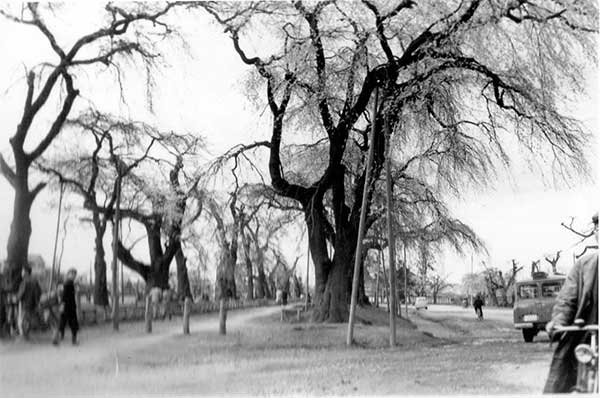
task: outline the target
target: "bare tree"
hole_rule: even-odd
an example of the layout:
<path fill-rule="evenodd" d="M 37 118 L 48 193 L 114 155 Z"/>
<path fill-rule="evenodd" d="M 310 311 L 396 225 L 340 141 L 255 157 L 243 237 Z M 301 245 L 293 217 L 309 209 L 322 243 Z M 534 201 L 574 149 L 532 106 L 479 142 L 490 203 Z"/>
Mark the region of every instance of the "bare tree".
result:
<path fill-rule="evenodd" d="M 202 142 L 200 138 L 187 135 L 178 135 L 170 133 L 167 138 L 160 141 L 163 150 L 167 151 L 174 161 L 148 156 L 144 167 L 140 167 L 138 172 L 120 173 L 119 177 L 124 185 L 124 197 L 120 211 L 121 217 L 137 222 L 144 228 L 149 251 L 150 264 L 135 258 L 130 247 L 126 247 L 121 240 L 118 241 L 117 252 L 119 260 L 130 269 L 138 273 L 145 281 L 147 290 L 155 286 L 166 290 L 169 286 L 169 271 L 171 262 L 182 249 L 181 242 L 183 230 L 199 217 L 203 209 L 203 195 L 198 186 L 200 180 L 199 176 L 187 175 L 185 171 L 187 155 L 195 154 Z M 189 284 L 184 282 L 184 286 L 178 286 L 181 296 L 190 297 Z M 187 269 L 178 271 L 178 285 L 181 278 L 187 279 Z M 193 211 L 186 213 L 189 204 L 194 199 L 197 203 Z M 128 167 L 122 159 L 116 158 L 121 170 Z M 166 182 L 160 180 L 160 176 L 164 173 L 167 168 Z M 100 206 L 100 211 L 109 212 L 107 208 Z M 178 269 L 185 265 L 185 261 L 178 264 Z M 198 167 L 193 163 L 186 168 Z M 185 177 L 185 183 L 180 182 Z"/>
<path fill-rule="evenodd" d="M 131 163 L 122 172 L 121 178 L 125 178 L 127 174 L 147 158 L 155 142 L 163 139 L 162 135 L 155 129 L 145 124 L 122 119 L 92 110 L 88 110 L 76 119 L 67 121 L 66 126 L 72 134 L 63 135 L 65 140 L 86 143 L 86 138 L 91 139 L 91 155 L 84 150 L 65 154 L 57 151 L 56 156 L 46 156 L 37 163 L 37 168 L 50 175 L 57 176 L 61 184 L 64 184 L 84 199 L 84 208 L 92 213 L 91 221 L 95 231 L 94 284 L 94 304 L 107 307 L 108 299 L 105 253 L 103 241 L 108 224 L 112 220 L 116 197 L 117 176 L 115 158 L 126 159 Z"/>
<path fill-rule="evenodd" d="M 59 134 L 79 93 L 75 86 L 76 77 L 79 70 L 92 68 L 100 65 L 117 67 L 119 58 L 134 60 L 138 57 L 149 66 L 156 61 L 157 55 L 152 52 L 153 43 L 167 36 L 172 31 L 160 20 L 172 8 L 173 4 L 130 10 L 109 3 L 105 8 L 108 17 L 106 25 L 76 39 L 69 48 L 61 44 L 54 28 L 47 23 L 48 15 L 44 10 L 45 6 L 37 3 L 28 3 L 21 10 L 21 15 L 17 16 L 4 9 L 0 10 L 2 16 L 12 22 L 29 26 L 39 31 L 58 58 L 57 62 L 47 62 L 29 71 L 27 75 L 27 90 L 25 95 L 23 111 L 14 135 L 9 139 L 12 151 L 14 165 L 11 165 L 0 155 L 0 170 L 15 191 L 13 217 L 7 247 L 8 275 L 10 287 L 15 288 L 20 281 L 20 271 L 22 266 L 27 263 L 27 259 L 31 229 L 30 212 L 33 201 L 47 183 L 40 182 L 30 189 L 29 181 L 31 165 L 44 153 Z M 59 112 L 30 152 L 25 149 L 25 142 L 30 134 L 32 125 L 44 109 L 50 108 L 48 101 L 52 93 L 64 89 L 60 99 Z M 143 22 L 149 22 L 156 27 L 150 32 L 143 26 Z M 156 38 L 151 38 L 151 34 L 155 34 Z"/>
<path fill-rule="evenodd" d="M 551 266 L 553 275 L 558 273 L 556 268 L 558 261 L 560 257 L 561 251 L 557 251 L 555 256 L 551 257 L 545 257 L 545 259 Z"/>
<path fill-rule="evenodd" d="M 447 281 L 447 277 L 436 273 L 429 277 L 428 284 L 431 291 L 432 296 L 433 300 L 433 304 L 437 304 L 437 300 L 440 293 L 441 293 L 446 289 L 452 285 Z"/>
<path fill-rule="evenodd" d="M 373 189 L 363 198 L 365 154 L 370 144 L 375 147 L 374 178 L 380 177 L 384 158 L 383 121 L 387 121 L 404 147 L 422 143 L 411 137 L 429 137 L 434 144 L 424 157 L 405 163 L 407 170 L 417 166 L 436 173 L 459 191 L 466 182 L 484 186 L 494 173 L 493 161 L 509 162 L 503 136 L 510 132 L 519 144 L 534 155 L 551 158 L 557 175 L 565 177 L 587 171 L 583 149 L 587 138 L 576 121 L 560 113 L 557 99 L 562 95 L 556 82 L 569 80 L 577 90 L 583 83 L 578 69 L 594 58 L 591 49 L 597 18 L 596 8 L 592 1 L 575 4 L 552 1 L 545 7 L 529 1 L 504 3 L 475 0 L 418 4 L 410 0 L 382 6 L 366 0 L 347 2 L 330 1 L 314 3 L 297 1 L 290 4 L 273 2 L 242 4 L 208 2 L 200 5 L 225 27 L 241 60 L 255 69 L 257 78 L 266 84 L 266 101 L 272 114 L 269 165 L 272 186 L 277 193 L 302 205 L 308 230 L 316 280 L 316 319 L 337 322 L 347 318 L 349 264 L 353 263 L 361 204 L 372 199 Z M 300 131 L 306 136 L 323 133 L 326 157 L 311 170 L 316 178 L 297 178 L 302 173 L 289 171 L 291 162 L 282 151 L 282 141 L 286 130 Z M 268 25 L 276 43 L 271 54 L 250 55 L 246 43 L 257 36 L 264 37 L 263 25 Z M 367 113 L 369 99 L 376 86 L 383 90 L 383 99 L 376 115 Z M 374 122 L 377 132 L 374 142 L 367 142 L 365 131 Z M 358 166 L 358 179 L 348 175 L 352 165 Z M 350 151 L 356 144 L 362 156 L 352 157 Z M 335 247 L 331 257 L 327 250 L 328 243 Z M 326 207 L 326 201 L 331 201 L 331 214 Z"/>

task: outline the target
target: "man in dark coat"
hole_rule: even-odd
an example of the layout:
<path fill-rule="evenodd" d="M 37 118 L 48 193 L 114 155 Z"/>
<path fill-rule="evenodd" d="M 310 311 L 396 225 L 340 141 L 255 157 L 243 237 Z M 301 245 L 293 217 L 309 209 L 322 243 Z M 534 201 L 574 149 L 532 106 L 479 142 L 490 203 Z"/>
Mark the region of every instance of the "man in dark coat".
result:
<path fill-rule="evenodd" d="M 473 306 L 476 314 L 479 320 L 483 319 L 483 315 L 482 311 L 483 301 L 480 295 L 481 294 L 477 294 L 473 302 Z"/>
<path fill-rule="evenodd" d="M 28 339 L 29 330 L 32 322 L 35 317 L 41 294 L 41 288 L 37 280 L 32 277 L 30 267 L 24 266 L 22 269 L 22 280 L 17 293 L 17 299 L 20 306 L 19 327 L 21 335 L 24 339 Z"/>
<path fill-rule="evenodd" d="M 79 327 L 77 316 L 76 298 L 75 295 L 76 293 L 74 280 L 76 275 L 76 269 L 70 269 L 67 274 L 67 279 L 63 285 L 62 296 L 62 312 L 60 317 L 59 328 L 60 339 L 63 339 L 67 322 L 71 330 L 72 340 L 73 345 L 77 345 L 77 334 Z M 55 337 L 53 344 L 58 344 L 58 341 Z"/>
<path fill-rule="evenodd" d="M 583 319 L 586 324 L 598 324 L 598 252 L 596 251 L 578 259 L 569 274 L 557 298 L 557 302 L 553 309 L 552 319 L 545 328 L 553 339 L 560 338 L 553 357 L 545 387 L 543 393 L 556 393 L 571 392 L 577 382 L 577 361 L 574 354 L 574 349 L 578 344 L 588 342 L 589 336 L 584 332 L 572 332 L 566 333 L 561 336 L 553 336 L 552 332 L 555 325 L 566 326 L 571 325 L 575 319 Z M 597 216 L 594 221 L 597 232 Z"/>

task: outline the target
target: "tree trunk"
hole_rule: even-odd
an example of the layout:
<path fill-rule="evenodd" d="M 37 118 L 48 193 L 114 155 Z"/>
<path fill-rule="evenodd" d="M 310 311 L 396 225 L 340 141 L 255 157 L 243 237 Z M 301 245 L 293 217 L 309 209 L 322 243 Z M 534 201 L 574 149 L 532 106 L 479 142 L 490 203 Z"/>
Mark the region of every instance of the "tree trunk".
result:
<path fill-rule="evenodd" d="M 247 283 L 247 291 L 246 300 L 254 300 L 254 290 L 253 271 L 252 262 L 250 256 L 250 244 L 249 239 L 244 233 L 243 237 L 244 253 L 246 267 Z"/>
<path fill-rule="evenodd" d="M 219 320 L 219 334 L 226 335 L 226 325 L 227 311 L 226 304 L 228 299 L 232 298 L 236 298 L 235 269 L 235 265 L 237 260 L 237 253 L 236 253 L 228 247 L 221 247 L 221 256 L 217 271 L 217 275 L 218 297 L 220 301 Z"/>
<path fill-rule="evenodd" d="M 106 229 L 106 223 L 102 223 L 99 219 L 97 221 L 94 214 L 95 242 L 94 278 L 94 304 L 98 306 L 105 307 L 109 305 L 108 297 L 107 280 L 106 276 L 107 268 L 105 257 L 105 252 L 103 244 L 103 240 Z"/>
<path fill-rule="evenodd" d="M 147 292 L 153 287 L 157 287 L 163 290 L 169 289 L 169 268 L 168 264 L 152 264 L 150 272 L 148 274 L 146 280 L 145 278 Z"/>
<path fill-rule="evenodd" d="M 6 272 L 8 287 L 11 291 L 16 291 L 21 281 L 21 270 L 23 266 L 28 264 L 28 253 L 30 238 L 32 230 L 31 228 L 30 211 L 34 196 L 31 195 L 27 187 L 27 180 L 14 185 L 15 193 L 14 200 L 13 219 L 11 223 L 10 232 L 7 244 L 7 265 Z"/>
<path fill-rule="evenodd" d="M 256 263 L 257 273 L 257 287 L 256 298 L 260 299 L 267 298 L 271 298 L 267 282 L 267 278 L 264 269 L 264 252 L 262 248 L 256 242 L 256 251 L 257 259 Z"/>
<path fill-rule="evenodd" d="M 322 294 L 315 297 L 315 311 L 313 316 L 316 321 L 337 322 L 347 322 L 349 314 L 349 308 L 352 278 L 352 269 L 355 243 L 348 239 L 349 234 L 341 233 L 337 235 L 335 252 L 331 268 L 327 274 Z M 315 275 L 319 275 L 319 272 L 315 272 Z M 318 283 L 323 284 L 322 279 Z M 322 277 L 325 272 L 321 272 Z"/>
<path fill-rule="evenodd" d="M 192 297 L 187 267 L 187 261 L 180 244 L 175 256 L 177 268 L 177 293 L 179 298 Z"/>
<path fill-rule="evenodd" d="M 359 276 L 358 297 L 357 304 L 363 306 L 370 306 L 371 304 L 369 298 L 366 294 L 365 287 L 365 269 L 364 271 L 366 255 L 368 252 L 368 250 L 364 250 L 363 259 L 361 263 Z"/>

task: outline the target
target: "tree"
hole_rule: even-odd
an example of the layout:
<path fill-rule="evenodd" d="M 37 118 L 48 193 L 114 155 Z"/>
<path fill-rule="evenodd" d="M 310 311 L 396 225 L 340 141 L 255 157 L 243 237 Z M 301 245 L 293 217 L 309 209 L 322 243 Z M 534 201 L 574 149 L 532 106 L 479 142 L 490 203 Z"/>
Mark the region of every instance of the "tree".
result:
<path fill-rule="evenodd" d="M 103 240 L 109 222 L 113 218 L 118 182 L 117 173 L 118 165 L 116 160 L 126 158 L 131 162 L 122 172 L 121 179 L 148 157 L 149 152 L 155 143 L 163 139 L 161 133 L 147 124 L 127 120 L 104 114 L 94 110 L 88 110 L 75 119 L 67 121 L 65 126 L 71 134 L 63 133 L 63 137 L 73 149 L 77 142 L 83 150 L 64 153 L 59 151 L 53 156 L 46 156 L 38 162 L 37 168 L 50 175 L 57 176 L 61 185 L 64 184 L 84 200 L 83 207 L 92 213 L 91 221 L 95 231 L 94 282 L 94 304 L 108 307 L 108 296 L 105 253 Z M 91 150 L 90 156 L 88 146 Z"/>
<path fill-rule="evenodd" d="M 28 3 L 21 10 L 21 16 L 16 16 L 5 9 L 0 10 L 0 14 L 10 21 L 32 27 L 38 30 L 51 47 L 58 60 L 43 63 L 27 72 L 27 88 L 24 100 L 24 107 L 15 133 L 9 140 L 11 146 L 14 165 L 10 165 L 0 154 L 0 170 L 15 191 L 13 217 L 7 247 L 8 277 L 10 288 L 14 289 L 19 285 L 21 266 L 26 265 L 31 231 L 30 211 L 34 200 L 47 183 L 39 182 L 31 189 L 29 183 L 31 165 L 44 153 L 59 134 L 80 91 L 74 87 L 79 70 L 92 69 L 97 66 L 110 66 L 118 68 L 118 58 L 133 60 L 139 58 L 150 67 L 156 60 L 157 54 L 152 53 L 152 47 L 155 40 L 163 39 L 172 31 L 160 20 L 173 6 L 173 4 L 130 10 L 109 3 L 105 8 L 108 22 L 103 27 L 77 38 L 69 48 L 61 44 L 56 31 L 47 21 L 51 19 L 51 15 L 44 11 L 44 6 L 37 3 Z M 26 150 L 25 145 L 33 124 L 44 110 L 52 107 L 48 101 L 53 92 L 61 91 L 64 86 L 64 91 L 61 95 L 59 109 L 52 122 L 31 151 Z M 143 22 L 149 22 L 155 26 L 150 32 Z"/>
<path fill-rule="evenodd" d="M 182 233 L 189 224 L 199 217 L 203 209 L 203 194 L 199 187 L 200 176 L 187 175 L 184 168 L 195 168 L 196 164 L 187 162 L 188 155 L 194 155 L 202 144 L 202 138 L 170 133 L 160 142 L 161 148 L 173 157 L 174 161 L 149 156 L 144 166 L 139 168 L 139 172 L 119 173 L 118 177 L 124 185 L 124 199 L 120 211 L 121 217 L 137 222 L 144 228 L 148 246 L 150 263 L 146 263 L 134 257 L 131 246 L 127 248 L 119 238 L 117 252 L 119 260 L 130 269 L 138 273 L 145 281 L 147 290 L 157 286 L 163 290 L 169 288 L 169 272 L 171 262 L 182 249 L 181 243 Z M 179 286 L 179 292 L 185 297 L 191 297 L 189 282 L 183 286 Z M 181 270 L 182 263 L 178 263 L 178 285 L 183 277 L 187 280 L 187 268 Z M 168 182 L 157 180 L 163 173 L 168 174 Z M 128 167 L 122 159 L 118 159 L 121 171 Z M 196 203 L 195 209 L 190 209 L 192 201 Z M 108 212 L 108 208 L 100 207 L 103 212 Z M 183 175 L 185 183 L 180 182 Z"/>
<path fill-rule="evenodd" d="M 510 159 L 506 141 L 515 140 L 534 157 L 548 159 L 558 177 L 566 177 L 587 171 L 583 147 L 587 137 L 577 122 L 559 112 L 560 82 L 567 81 L 577 90 L 583 83 L 579 70 L 594 59 L 590 50 L 597 19 L 596 6 L 590 1 L 575 4 L 551 1 L 544 7 L 530 1 L 506 3 L 476 0 L 418 4 L 410 0 L 381 5 L 366 0 L 361 2 L 275 3 L 232 4 L 226 3 L 201 3 L 202 8 L 212 14 L 232 38 L 234 48 L 243 63 L 253 67 L 266 86 L 266 100 L 272 115 L 269 164 L 271 183 L 277 193 L 299 203 L 305 213 L 316 280 L 315 319 L 336 322 L 347 319 L 348 286 L 356 243 L 360 207 L 363 200 L 372 201 L 373 189 L 363 198 L 365 152 L 371 144 L 375 147 L 374 179 L 379 178 L 384 160 L 383 125 L 387 122 L 404 148 L 422 144 L 431 145 L 425 155 L 404 164 L 406 178 L 433 173 L 459 192 L 465 184 L 486 185 L 494 173 L 494 161 L 508 164 Z M 298 178 L 299 172 L 289 172 L 290 160 L 282 156 L 282 139 L 288 129 L 316 135 L 327 151 L 323 169 L 313 169 L 314 179 Z M 247 43 L 271 33 L 274 44 L 258 55 L 249 55 Z M 382 99 L 376 116 L 367 111 L 370 97 L 377 86 L 382 90 Z M 376 125 L 375 142 L 367 142 L 366 133 L 371 122 Z M 359 148 L 360 157 L 350 156 L 353 148 Z M 356 179 L 349 170 L 353 167 L 360 171 Z M 334 249 L 331 257 L 326 248 L 329 243 Z"/>
<path fill-rule="evenodd" d="M 433 300 L 433 304 L 437 304 L 437 299 L 440 293 L 441 293 L 446 289 L 452 285 L 447 281 L 447 277 L 436 273 L 430 277 L 429 276 L 428 285 L 429 285 Z"/>
<path fill-rule="evenodd" d="M 561 251 L 557 251 L 555 256 L 553 257 L 545 257 L 545 259 L 551 266 L 553 275 L 558 273 L 556 267 L 557 264 L 560 257 Z"/>
<path fill-rule="evenodd" d="M 464 275 L 461 282 L 462 290 L 463 293 L 469 296 L 472 296 L 478 293 L 487 291 L 487 286 L 484 273 L 470 273 Z"/>
<path fill-rule="evenodd" d="M 516 280 L 516 276 L 519 271 L 523 269 L 523 266 L 519 267 L 516 261 L 513 258 L 511 270 L 504 276 L 502 271 L 496 268 L 487 268 L 484 263 L 485 270 L 483 274 L 486 282 L 488 294 L 495 306 L 500 305 L 498 304 L 507 305 L 512 304 L 512 297 L 509 293 L 513 287 Z M 500 293 L 501 303 L 498 302 L 498 293 Z"/>

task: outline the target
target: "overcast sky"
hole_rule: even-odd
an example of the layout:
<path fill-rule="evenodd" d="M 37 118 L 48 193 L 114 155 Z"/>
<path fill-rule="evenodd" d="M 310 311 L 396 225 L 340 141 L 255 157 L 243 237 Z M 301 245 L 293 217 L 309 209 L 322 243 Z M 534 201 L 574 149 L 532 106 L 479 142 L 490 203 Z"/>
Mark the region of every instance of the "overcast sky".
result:
<path fill-rule="evenodd" d="M 182 34 L 188 39 L 189 53 L 185 53 L 173 44 L 165 49 L 170 61 L 156 77 L 157 85 L 153 96 L 154 114 L 148 112 L 144 89 L 139 75 L 130 72 L 125 104 L 120 99 L 118 90 L 105 84 L 110 75 L 80 77 L 76 82 L 82 93 L 72 114 L 84 109 L 92 99 L 98 108 L 153 123 L 162 128 L 205 135 L 210 153 L 218 154 L 238 142 L 249 142 L 269 138 L 270 113 L 255 108 L 243 93 L 243 81 L 249 70 L 239 59 L 226 35 L 206 18 L 198 17 L 194 23 L 185 25 Z M 574 216 L 576 225 L 588 228 L 591 216 L 598 208 L 599 191 L 596 183 L 572 182 L 573 188 L 545 187 L 535 175 L 525 172 L 514 174 L 513 182 L 500 180 L 493 191 L 468 193 L 460 200 L 451 200 L 450 206 L 456 216 L 474 228 L 487 244 L 491 258 L 473 258 L 474 270 L 478 269 L 481 260 L 501 268 L 508 268 L 510 259 L 515 258 L 525 265 L 553 251 L 570 248 L 578 239 L 559 224 Z M 40 33 L 30 26 L 19 26 L 0 17 L 0 54 L 6 54 L 0 66 L 0 152 L 6 157 L 10 157 L 8 138 L 14 134 L 23 101 L 25 68 L 53 57 Z M 29 253 L 40 253 L 50 265 L 54 240 L 56 194 L 46 189 L 35 201 L 32 211 L 33 231 Z M 93 258 L 92 233 L 73 218 L 65 243 L 63 268 L 74 266 L 87 273 Z M 13 205 L 13 193 L 7 182 L 0 177 L 0 258 L 5 258 Z M 581 102 L 579 116 L 596 136 L 599 119 L 597 115 L 599 84 L 596 76 L 590 76 L 591 97 Z M 471 268 L 471 257 L 463 259 L 450 255 L 439 261 L 440 270 L 456 281 Z M 60 16 L 71 25 L 58 36 L 66 42 L 76 34 L 90 29 L 85 18 L 77 18 L 82 9 Z M 572 263 L 571 251 L 565 251 L 560 265 L 565 271 Z M 598 158 L 592 160 L 597 177 Z M 107 260 L 111 253 L 107 233 Z M 75 204 L 82 204 L 80 199 L 72 198 Z M 298 242 L 291 244 L 295 249 Z"/>

